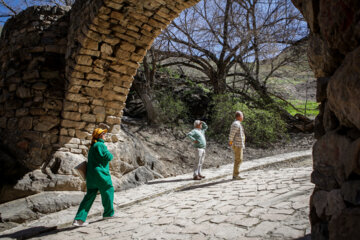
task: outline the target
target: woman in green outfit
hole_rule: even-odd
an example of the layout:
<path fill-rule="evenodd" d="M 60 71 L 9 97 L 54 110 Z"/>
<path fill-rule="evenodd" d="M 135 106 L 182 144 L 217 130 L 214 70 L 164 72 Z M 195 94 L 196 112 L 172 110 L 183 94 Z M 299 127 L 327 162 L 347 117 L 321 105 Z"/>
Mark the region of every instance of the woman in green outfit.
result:
<path fill-rule="evenodd" d="M 102 202 L 104 209 L 103 217 L 104 219 L 113 217 L 114 215 L 113 201 L 114 197 L 114 189 L 112 184 L 111 177 L 109 170 L 109 162 L 113 159 L 113 155 L 109 151 L 104 143 L 105 135 L 108 130 L 104 129 L 96 128 L 92 135 L 92 141 L 90 149 L 88 154 L 88 158 L 86 178 L 87 192 L 82 201 L 80 205 L 73 224 L 75 226 L 84 226 L 89 224 L 85 222 L 89 211 L 96 197 L 98 191 L 100 191 Z"/>

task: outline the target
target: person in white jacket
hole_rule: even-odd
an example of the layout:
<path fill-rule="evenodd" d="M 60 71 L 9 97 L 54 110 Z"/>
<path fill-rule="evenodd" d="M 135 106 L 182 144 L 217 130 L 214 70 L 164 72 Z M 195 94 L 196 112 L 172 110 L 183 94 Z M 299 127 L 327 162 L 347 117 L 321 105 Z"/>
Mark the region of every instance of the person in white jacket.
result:
<path fill-rule="evenodd" d="M 240 111 L 236 111 L 235 116 L 236 120 L 232 123 L 229 136 L 229 145 L 233 147 L 232 148 L 234 152 L 234 160 L 233 179 L 235 180 L 239 180 L 243 179 L 243 178 L 239 176 L 239 172 L 240 164 L 242 163 L 243 159 L 243 150 L 245 147 L 245 136 L 243 128 L 241 124 L 241 121 L 242 123 L 244 117 L 242 112 Z"/>

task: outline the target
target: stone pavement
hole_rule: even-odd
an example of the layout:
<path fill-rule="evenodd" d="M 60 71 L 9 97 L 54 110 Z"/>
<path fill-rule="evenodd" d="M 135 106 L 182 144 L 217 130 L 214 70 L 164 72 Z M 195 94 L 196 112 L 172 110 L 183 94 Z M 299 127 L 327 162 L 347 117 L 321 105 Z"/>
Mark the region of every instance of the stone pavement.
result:
<path fill-rule="evenodd" d="M 278 162 L 299 158 L 312 155 L 310 150 L 288 154 L 284 154 L 242 163 L 242 169 L 245 180 L 237 181 L 231 181 L 232 164 L 213 169 L 207 169 L 203 172 L 207 177 L 207 181 L 191 181 L 191 174 L 152 181 L 137 188 L 117 193 L 115 197 L 115 203 L 118 207 L 117 212 L 121 214 L 120 218 L 100 221 L 102 208 L 99 197 L 90 212 L 89 222 L 91 223 L 88 227 L 80 228 L 69 227 L 78 207 L 72 208 L 50 215 L 26 225 L 1 233 L 0 237 L 15 238 L 38 235 L 36 239 L 164 239 L 291 239 L 302 237 L 309 233 L 310 226 L 308 220 L 308 200 L 314 186 L 310 183 L 311 167 L 299 168 L 286 168 L 278 170 L 260 170 L 263 166 Z M 57 230 L 51 232 L 53 226 L 58 226 Z M 44 232 L 42 236 L 37 234 Z"/>

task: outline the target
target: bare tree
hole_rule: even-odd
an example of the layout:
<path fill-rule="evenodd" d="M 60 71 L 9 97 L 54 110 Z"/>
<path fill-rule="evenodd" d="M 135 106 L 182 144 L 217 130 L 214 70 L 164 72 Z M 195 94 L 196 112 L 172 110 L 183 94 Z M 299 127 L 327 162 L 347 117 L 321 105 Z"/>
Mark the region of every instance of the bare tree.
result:
<path fill-rule="evenodd" d="M 208 82 L 213 88 L 215 93 L 223 93 L 228 90 L 235 91 L 243 97 L 245 101 L 250 101 L 260 106 L 264 106 L 273 103 L 273 99 L 267 89 L 267 84 L 269 80 L 277 70 L 295 59 L 295 56 L 278 57 L 282 50 L 291 45 L 299 44 L 307 35 L 307 31 L 302 31 L 306 26 L 302 21 L 301 15 L 289 0 L 225 0 L 204 0 L 193 8 L 185 10 L 179 18 L 175 20 L 161 36 L 159 40 L 168 43 L 160 51 L 178 60 L 169 62 L 162 66 L 168 66 L 178 64 L 198 70 L 207 76 Z M 267 67 L 262 68 L 263 64 Z"/>
<path fill-rule="evenodd" d="M 0 15 L 0 22 L 5 22 L 8 18 L 16 15 L 20 12 L 28 7 L 33 6 L 47 5 L 64 6 L 70 6 L 76 1 L 74 0 L 23 0 L 19 1 L 7 0 L 0 0 L 0 8 L 1 6 Z"/>
<path fill-rule="evenodd" d="M 9 0 L 0 0 L 0 5 L 2 9 L 1 11 L 0 9 L 0 19 L 5 18 L 7 18 L 15 15 L 20 11 L 21 11 L 20 3 L 14 4 L 13 1 Z"/>

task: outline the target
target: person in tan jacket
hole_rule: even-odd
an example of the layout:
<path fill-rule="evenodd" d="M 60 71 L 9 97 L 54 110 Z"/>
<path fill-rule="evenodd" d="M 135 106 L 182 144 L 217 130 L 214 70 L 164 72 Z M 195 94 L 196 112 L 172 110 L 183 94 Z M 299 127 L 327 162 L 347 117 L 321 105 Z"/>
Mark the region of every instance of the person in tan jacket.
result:
<path fill-rule="evenodd" d="M 243 178 L 239 176 L 239 172 L 240 164 L 242 163 L 243 159 L 243 150 L 245 147 L 245 136 L 243 128 L 241 124 L 241 121 L 242 123 L 244 117 L 242 112 L 240 111 L 236 111 L 235 116 L 236 120 L 232 123 L 229 136 L 229 145 L 233 147 L 232 148 L 234 152 L 234 160 L 233 179 L 235 180 L 239 180 L 243 179 Z"/>

